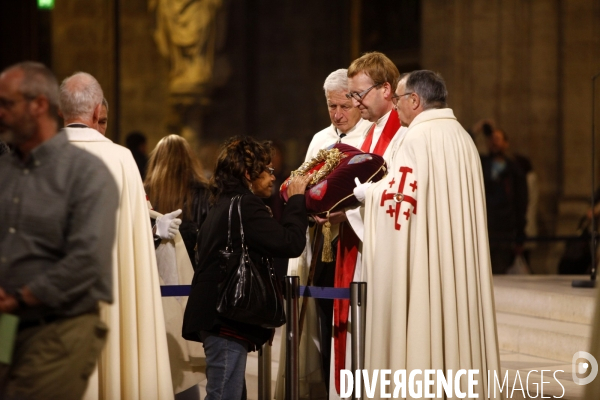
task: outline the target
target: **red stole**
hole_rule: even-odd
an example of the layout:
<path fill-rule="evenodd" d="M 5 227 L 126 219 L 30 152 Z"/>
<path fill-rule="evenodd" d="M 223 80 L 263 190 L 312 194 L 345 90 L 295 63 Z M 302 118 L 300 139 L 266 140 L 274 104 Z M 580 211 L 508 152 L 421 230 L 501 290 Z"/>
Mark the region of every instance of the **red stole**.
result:
<path fill-rule="evenodd" d="M 389 144 L 401 125 L 397 112 L 392 110 L 384 128 L 372 153 L 377 154 L 383 156 Z M 373 136 L 376 125 L 377 124 L 373 124 L 366 137 L 360 149 L 364 152 L 369 152 L 372 144 Z"/>
<path fill-rule="evenodd" d="M 350 284 L 353 280 L 360 241 L 352 229 L 349 223 L 345 222 L 340 224 L 339 236 L 334 283 L 334 287 L 345 288 L 349 288 Z M 334 349 L 335 369 L 334 367 L 336 389 L 338 394 L 340 393 L 340 370 L 345 369 L 346 347 L 347 329 L 349 309 L 350 304 L 349 300 L 336 299 L 334 302 L 334 314 L 333 318 L 334 328 Z M 389 144 L 401 125 L 397 113 L 392 110 L 375 147 L 372 153 L 383 156 Z M 376 124 L 373 124 L 366 137 L 360 149 L 365 152 L 370 152 L 374 131 Z"/>

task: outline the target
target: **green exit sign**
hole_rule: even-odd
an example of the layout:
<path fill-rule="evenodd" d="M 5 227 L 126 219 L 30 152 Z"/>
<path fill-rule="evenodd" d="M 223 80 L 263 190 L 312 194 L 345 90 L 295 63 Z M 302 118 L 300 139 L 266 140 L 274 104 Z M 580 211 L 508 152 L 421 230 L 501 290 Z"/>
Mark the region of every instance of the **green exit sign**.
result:
<path fill-rule="evenodd" d="M 37 0 L 37 4 L 39 9 L 53 9 L 54 7 L 55 0 Z"/>

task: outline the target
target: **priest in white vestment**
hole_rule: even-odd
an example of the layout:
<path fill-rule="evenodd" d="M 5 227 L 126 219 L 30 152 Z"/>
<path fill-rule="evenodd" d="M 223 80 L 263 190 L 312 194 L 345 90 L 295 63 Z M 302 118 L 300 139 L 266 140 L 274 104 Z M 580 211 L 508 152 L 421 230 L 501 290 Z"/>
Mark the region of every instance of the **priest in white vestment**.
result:
<path fill-rule="evenodd" d="M 360 112 L 362 118 L 371 122 L 372 124 L 359 148 L 364 152 L 373 153 L 384 157 L 388 162 L 391 151 L 407 131 L 407 127 L 402 127 L 397 113 L 393 111 L 394 91 L 401 75 L 394 63 L 382 53 L 372 52 L 365 54 L 352 62 L 348 70 L 348 97 Z M 346 220 L 361 219 L 358 206 L 330 215 L 330 221 L 341 219 L 335 274 L 335 287 L 348 288 L 352 281 L 360 280 L 362 261 L 362 244 L 361 239 Z M 332 349 L 330 369 L 329 400 L 340 399 L 340 391 L 339 370 L 351 368 L 351 336 L 350 332 L 351 322 L 349 312 L 349 300 L 338 300 L 334 302 Z"/>
<path fill-rule="evenodd" d="M 328 147 L 336 143 L 343 143 L 357 148 L 361 145 L 368 130 L 372 124 L 370 121 L 362 119 L 359 111 L 346 96 L 348 92 L 348 86 L 347 69 L 338 69 L 330 74 L 325 80 L 323 88 L 325 93 L 326 101 L 331 122 L 329 126 L 315 134 L 309 145 L 304 161 L 308 161 L 317 155 L 320 150 Z"/>
<path fill-rule="evenodd" d="M 148 209 L 141 177 L 131 153 L 128 149 L 115 144 L 96 130 L 103 95 L 101 87 L 90 74 L 78 73 L 62 81 L 60 95 L 61 113 L 67 125 L 65 129 L 70 142 L 94 154 L 104 161 L 114 177 L 119 188 L 120 198 L 117 220 L 116 246 L 113 250 L 113 272 L 114 304 L 101 306 L 101 318 L 109 327 L 107 342 L 100 358 L 96 373 L 92 376 L 84 399 L 97 400 L 168 400 L 174 398 L 158 272 Z"/>
<path fill-rule="evenodd" d="M 440 369 L 446 374 L 462 369 L 477 369 L 475 392 L 479 398 L 488 398 L 488 371 L 500 373 L 499 355 L 487 230 L 485 197 L 480 158 L 472 140 L 446 105 L 447 91 L 442 77 L 430 71 L 415 71 L 402 78 L 396 90 L 398 114 L 403 124 L 408 126 L 408 132 L 392 150 L 388 176 L 366 189 L 364 215 L 363 262 L 362 279 L 368 283 L 365 358 L 365 368 L 372 373 L 375 369 L 406 370 L 407 376 L 412 370 Z M 378 380 L 374 398 L 380 398 L 381 394 Z M 364 192 L 365 187 L 356 187 L 357 198 Z M 466 392 L 466 378 L 461 383 L 461 391 Z"/>
<path fill-rule="evenodd" d="M 306 312 L 300 346 L 300 392 L 302 398 L 327 398 L 323 373 L 323 368 L 329 369 L 328 363 L 330 350 L 332 301 L 322 300 L 318 303 L 312 299 L 308 299 L 306 305 Z M 323 84 L 331 125 L 315 134 L 309 146 L 304 161 L 310 161 L 321 150 L 337 143 L 342 143 L 359 148 L 372 124 L 370 121 L 362 119 L 359 111 L 346 96 L 348 89 L 347 69 L 338 69 L 330 74 Z M 312 241 L 307 231 L 307 246 L 303 254 L 298 258 L 290 259 L 288 269 L 288 275 L 292 276 L 299 275 L 301 285 L 306 285 L 312 258 L 311 247 Z M 320 262 L 315 285 L 333 286 L 333 265 L 328 266 L 332 271 L 321 270 L 328 267 Z M 281 351 L 276 396 L 279 400 L 284 398 L 285 352 Z M 338 224 L 332 224 L 332 239 L 337 236 Z M 282 341 L 282 351 L 286 342 Z"/>

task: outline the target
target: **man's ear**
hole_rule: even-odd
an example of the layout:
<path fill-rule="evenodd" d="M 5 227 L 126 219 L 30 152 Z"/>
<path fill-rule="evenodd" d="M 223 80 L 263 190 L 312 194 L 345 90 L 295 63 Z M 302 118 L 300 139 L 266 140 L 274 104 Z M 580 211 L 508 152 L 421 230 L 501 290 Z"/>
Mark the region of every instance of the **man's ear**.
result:
<path fill-rule="evenodd" d="M 31 106 L 31 110 L 34 115 L 39 115 L 47 113 L 49 109 L 49 104 L 48 100 L 45 96 L 41 95 L 37 96 L 37 97 L 30 101 Z"/>
<path fill-rule="evenodd" d="M 416 93 L 414 93 L 410 95 L 411 104 L 411 108 L 414 110 L 416 110 L 418 109 L 422 106 L 422 102 L 419 95 Z"/>
<path fill-rule="evenodd" d="M 101 103 L 97 105 L 94 110 L 92 120 L 94 129 L 97 129 L 98 127 L 99 116 L 102 105 Z"/>
<path fill-rule="evenodd" d="M 246 169 L 244 176 L 245 174 L 245 177 L 250 184 L 251 178 L 249 173 Z"/>
<path fill-rule="evenodd" d="M 384 93 L 384 98 L 387 100 L 391 100 L 393 93 L 393 91 L 391 85 L 387 82 L 386 81 L 383 85 Z"/>

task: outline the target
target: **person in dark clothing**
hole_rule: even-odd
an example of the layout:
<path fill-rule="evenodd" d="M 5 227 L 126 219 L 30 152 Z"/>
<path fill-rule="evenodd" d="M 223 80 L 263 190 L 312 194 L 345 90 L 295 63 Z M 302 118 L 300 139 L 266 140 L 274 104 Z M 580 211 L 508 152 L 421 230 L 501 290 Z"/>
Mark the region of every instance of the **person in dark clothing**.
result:
<path fill-rule="evenodd" d="M 165 214 L 178 209 L 182 210 L 181 218 L 182 222 L 179 229 L 187 251 L 193 266 L 196 267 L 196 260 L 195 249 L 198 232 L 208 212 L 209 207 L 208 200 L 209 195 L 208 184 L 202 173 L 202 167 L 197 158 L 193 155 L 190 145 L 183 137 L 176 135 L 170 135 L 161 139 L 151 154 L 148 165 L 148 173 L 144 183 L 145 189 L 151 204 L 156 211 Z"/>
<path fill-rule="evenodd" d="M 126 139 L 126 146 L 132 153 L 134 159 L 142 177 L 142 180 L 145 180 L 146 176 L 148 160 L 147 151 L 147 141 L 146 136 L 142 133 L 137 131 L 133 131 L 127 135 Z"/>
<path fill-rule="evenodd" d="M 117 183 L 104 163 L 94 155 L 69 143 L 66 133 L 58 130 L 59 89 L 57 79 L 46 66 L 34 62 L 21 62 L 0 72 L 0 139 L 11 144 L 15 152 L 0 156 L 0 309 L 3 319 L 0 348 L 13 359 L 11 363 L 0 362 L 0 399 L 80 399 L 84 394 L 90 377 L 108 337 L 108 327 L 100 318 L 99 303 L 112 303 L 114 298 L 112 249 L 114 245 L 119 195 Z M 12 336 L 8 314 L 13 316 Z"/>
<path fill-rule="evenodd" d="M 523 172 L 516 161 L 506 154 L 508 143 L 506 133 L 496 128 L 488 138 L 489 155 L 481 158 L 485 185 L 487 212 L 488 231 L 490 243 L 490 252 L 493 274 L 504 274 L 512 263 L 516 254 L 522 254 L 525 235 L 526 215 L 528 200 L 527 183 Z"/>
<path fill-rule="evenodd" d="M 6 154 L 10 153 L 10 148 L 4 142 L 0 141 L 0 156 L 4 154 Z"/>
<path fill-rule="evenodd" d="M 188 340 L 203 342 L 206 357 L 207 399 L 246 399 L 246 391 L 244 378 L 247 352 L 256 350 L 272 337 L 274 330 L 221 317 L 217 311 L 218 285 L 224 276 L 219 265 L 219 251 L 226 248 L 228 232 L 228 217 L 231 199 L 235 196 L 242 195 L 240 202 L 245 242 L 252 260 L 259 260 L 263 257 L 297 257 L 303 252 L 306 243 L 305 234 L 308 221 L 304 197 L 304 192 L 310 177 L 296 177 L 288 189 L 289 200 L 279 223 L 275 220 L 261 199 L 271 195 L 274 178 L 271 162 L 271 150 L 269 142 L 260 143 L 248 137 L 235 137 L 226 142 L 220 153 L 210 186 L 212 207 L 200 231 L 198 238 L 199 263 L 195 271 L 192 287 L 185 312 L 183 326 L 183 337 Z M 240 223 L 237 215 L 232 215 L 231 230 L 233 249 L 241 247 Z M 255 265 L 262 266 L 261 262 L 255 261 Z"/>

